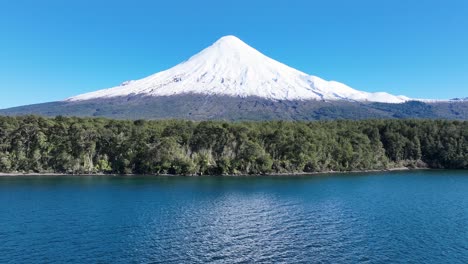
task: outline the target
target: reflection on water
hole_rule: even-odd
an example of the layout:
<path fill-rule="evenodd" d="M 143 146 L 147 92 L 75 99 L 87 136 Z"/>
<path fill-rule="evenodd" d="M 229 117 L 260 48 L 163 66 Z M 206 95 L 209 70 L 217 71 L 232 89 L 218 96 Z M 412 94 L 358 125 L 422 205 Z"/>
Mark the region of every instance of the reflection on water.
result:
<path fill-rule="evenodd" d="M 440 171 L 436 172 L 410 172 L 352 175 L 296 177 L 196 177 L 88 177 L 0 178 L 0 262 L 93 263 L 97 262 L 176 263 L 247 263 L 296 262 L 356 263 L 408 262 L 419 263 L 468 263 L 468 231 L 466 225 L 468 221 L 468 175 L 463 172 Z"/>

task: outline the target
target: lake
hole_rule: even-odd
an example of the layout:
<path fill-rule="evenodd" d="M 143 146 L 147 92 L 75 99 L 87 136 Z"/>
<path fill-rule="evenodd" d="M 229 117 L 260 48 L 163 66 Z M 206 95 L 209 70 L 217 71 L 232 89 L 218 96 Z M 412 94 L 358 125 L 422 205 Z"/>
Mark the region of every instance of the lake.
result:
<path fill-rule="evenodd" d="M 0 177 L 0 263 L 357 263 L 468 263 L 468 171 L 412 171 L 400 172 L 274 177 L 218 177 L 92 176 L 38 176 Z"/>

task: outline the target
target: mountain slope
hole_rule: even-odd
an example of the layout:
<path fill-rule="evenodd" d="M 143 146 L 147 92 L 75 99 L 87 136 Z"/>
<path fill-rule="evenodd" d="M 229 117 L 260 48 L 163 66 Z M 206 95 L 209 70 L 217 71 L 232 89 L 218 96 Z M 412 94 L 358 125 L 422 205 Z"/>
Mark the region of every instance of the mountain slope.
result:
<path fill-rule="evenodd" d="M 168 96 L 186 94 L 223 95 L 238 97 L 247 97 L 252 96 L 275 100 L 339 100 L 401 103 L 410 99 L 403 96 L 395 96 L 384 92 L 376 93 L 370 93 L 356 90 L 344 84 L 333 81 L 326 81 L 318 77 L 309 75 L 299 71 L 266 56 L 246 44 L 234 36 L 225 36 L 218 40 L 214 44 L 182 63 L 172 68 L 139 80 L 123 82 L 120 86 L 80 95 L 68 99 L 65 101 L 79 101 L 102 98 L 122 97 L 135 95 L 154 96 Z"/>
<path fill-rule="evenodd" d="M 258 97 L 246 97 L 246 98 L 226 96 L 186 94 L 188 95 L 161 96 L 155 97 L 144 96 L 120 97 L 69 102 L 56 102 L 26 106 L 0 110 L 0 115 L 14 115 L 35 114 L 45 116 L 83 116 L 104 117 L 118 119 L 168 119 L 209 120 L 312 120 L 390 118 L 456 119 L 468 120 L 468 102 L 451 102 L 429 103 L 411 101 L 399 104 L 340 101 L 280 100 L 274 101 Z"/>

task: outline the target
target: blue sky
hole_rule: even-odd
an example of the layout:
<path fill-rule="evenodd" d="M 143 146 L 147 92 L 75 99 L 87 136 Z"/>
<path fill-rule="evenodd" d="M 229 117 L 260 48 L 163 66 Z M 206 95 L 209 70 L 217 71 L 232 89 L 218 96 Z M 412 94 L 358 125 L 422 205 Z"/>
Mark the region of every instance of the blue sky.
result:
<path fill-rule="evenodd" d="M 74 1 L 52 0 L 0 0 L 0 108 L 58 100 L 81 93 L 114 86 L 126 80 L 137 79 L 168 68 L 186 59 L 225 35 L 235 35 L 268 56 L 307 73 L 346 83 L 354 88 L 369 91 L 383 91 L 415 97 L 434 98 L 468 97 L 468 0 L 423 1 L 324 0 L 318 1 L 293 0 L 283 1 L 244 0 L 228 1 L 201 0 L 141 1 L 112 1 L 86 0 Z"/>

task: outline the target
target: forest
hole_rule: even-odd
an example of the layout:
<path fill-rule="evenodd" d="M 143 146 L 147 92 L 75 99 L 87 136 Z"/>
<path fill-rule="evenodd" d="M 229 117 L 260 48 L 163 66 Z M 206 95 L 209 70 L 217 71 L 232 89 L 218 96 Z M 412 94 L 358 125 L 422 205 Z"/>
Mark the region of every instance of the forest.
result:
<path fill-rule="evenodd" d="M 158 121 L 138 120 L 134 121 L 97 118 L 19 116 L 15 117 L 0 116 L 0 172 L 5 173 L 17 172 L 22 173 L 109 174 L 170 174 L 193 175 L 228 175 L 290 173 L 310 173 L 314 172 L 380 170 L 403 167 L 414 168 L 431 168 L 468 169 L 468 121 L 430 120 L 367 120 L 353 121 L 347 120 L 300 122 L 280 121 L 244 122 L 164 120 Z"/>

